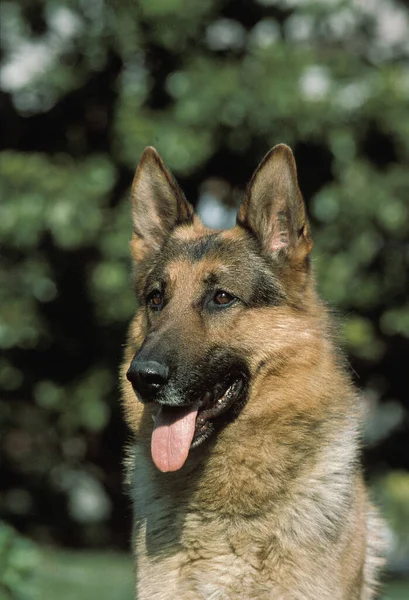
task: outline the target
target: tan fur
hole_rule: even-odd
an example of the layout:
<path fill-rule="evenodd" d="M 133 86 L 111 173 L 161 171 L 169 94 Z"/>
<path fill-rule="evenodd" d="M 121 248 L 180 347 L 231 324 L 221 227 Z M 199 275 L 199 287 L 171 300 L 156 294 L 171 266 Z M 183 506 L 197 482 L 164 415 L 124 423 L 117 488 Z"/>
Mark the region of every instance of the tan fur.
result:
<path fill-rule="evenodd" d="M 288 250 L 290 265 L 278 270 L 289 301 L 277 306 L 243 310 L 233 308 L 222 322 L 203 322 L 193 303 L 208 272 L 223 272 L 224 263 L 215 256 L 194 262 L 180 256 L 166 266 L 172 300 L 166 313 L 158 317 L 155 332 L 176 326 L 186 360 L 199 360 L 200 351 L 211 344 L 223 345 L 227 339 L 230 347 L 246 354 L 252 378 L 249 399 L 238 418 L 190 454 L 182 470 L 163 474 L 153 465 L 150 450 L 153 407 L 139 402 L 125 374 L 132 359 L 150 330 L 143 306 L 139 308 L 130 328 L 121 375 L 125 416 L 133 435 L 127 465 L 134 511 L 133 549 L 136 568 L 136 599 L 140 600 L 369 600 L 375 597 L 376 574 L 382 561 L 382 527 L 367 497 L 357 456 L 362 415 L 361 403 L 341 363 L 326 308 L 316 296 L 313 277 L 302 264 L 312 245 L 306 224 L 299 245 Z M 168 234 L 187 241 L 211 234 L 196 218 L 192 224 L 180 226 Z M 222 235 L 227 242 L 246 238 L 239 225 Z M 276 228 L 266 239 L 274 253 L 282 248 Z M 135 259 L 150 252 L 139 239 L 133 241 L 141 246 Z M 244 219 L 246 208 L 240 210 Z"/>

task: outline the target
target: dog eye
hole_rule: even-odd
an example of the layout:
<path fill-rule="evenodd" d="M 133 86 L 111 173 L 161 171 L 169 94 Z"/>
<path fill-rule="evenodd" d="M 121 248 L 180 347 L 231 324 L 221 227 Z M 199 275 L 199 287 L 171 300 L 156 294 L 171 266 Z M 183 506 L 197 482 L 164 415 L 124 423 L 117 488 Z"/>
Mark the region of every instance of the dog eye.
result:
<path fill-rule="evenodd" d="M 235 299 L 236 298 L 227 292 L 222 290 L 217 290 L 215 294 L 214 293 L 213 301 L 216 305 L 223 306 L 227 306 L 233 303 Z"/>
<path fill-rule="evenodd" d="M 159 291 L 158 290 L 154 290 L 154 291 L 150 293 L 147 299 L 147 305 L 152 309 L 158 311 L 162 309 L 163 308 L 164 300 L 163 294 Z"/>

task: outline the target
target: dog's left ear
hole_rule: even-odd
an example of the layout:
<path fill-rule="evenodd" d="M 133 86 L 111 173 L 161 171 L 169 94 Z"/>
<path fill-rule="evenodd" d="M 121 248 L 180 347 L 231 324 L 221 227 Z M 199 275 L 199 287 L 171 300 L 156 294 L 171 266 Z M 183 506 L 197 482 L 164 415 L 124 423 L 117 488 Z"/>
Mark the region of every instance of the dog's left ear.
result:
<path fill-rule="evenodd" d="M 194 213 L 193 208 L 186 200 L 183 193 L 157 152 L 153 147 L 147 147 L 142 154 L 132 185 L 132 211 L 133 233 L 131 244 L 132 253 L 135 260 L 140 260 L 150 252 L 159 251 L 167 237 L 177 225 L 192 223 Z"/>
<path fill-rule="evenodd" d="M 298 268 L 304 268 L 307 264 L 307 258 L 313 246 L 303 199 L 298 186 L 296 167 L 294 157 L 290 148 L 282 143 L 272 149 L 265 157 L 255 172 L 251 180 L 244 200 L 238 212 L 237 221 L 238 225 L 247 229 L 261 241 L 264 250 L 267 254 L 289 259 Z"/>

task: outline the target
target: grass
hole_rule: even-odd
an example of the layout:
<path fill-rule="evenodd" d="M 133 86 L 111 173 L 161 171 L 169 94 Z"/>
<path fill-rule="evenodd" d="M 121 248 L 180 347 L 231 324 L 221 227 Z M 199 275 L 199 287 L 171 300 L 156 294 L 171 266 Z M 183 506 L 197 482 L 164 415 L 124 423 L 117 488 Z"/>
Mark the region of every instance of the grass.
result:
<path fill-rule="evenodd" d="M 133 582 L 132 565 L 130 556 L 116 553 L 93 552 L 85 551 L 77 552 L 62 550 L 43 550 L 38 582 L 40 588 L 38 598 L 42 600 L 96 600 L 133 600 Z M 390 582 L 385 586 L 380 600 L 409 600 L 409 581 L 405 582 Z"/>
<path fill-rule="evenodd" d="M 133 600 L 133 578 L 131 557 L 117 553 L 81 551 L 81 552 L 46 550 L 43 554 L 38 581 L 40 590 L 38 597 L 42 600 L 88 600 L 96 599 L 103 600 Z"/>

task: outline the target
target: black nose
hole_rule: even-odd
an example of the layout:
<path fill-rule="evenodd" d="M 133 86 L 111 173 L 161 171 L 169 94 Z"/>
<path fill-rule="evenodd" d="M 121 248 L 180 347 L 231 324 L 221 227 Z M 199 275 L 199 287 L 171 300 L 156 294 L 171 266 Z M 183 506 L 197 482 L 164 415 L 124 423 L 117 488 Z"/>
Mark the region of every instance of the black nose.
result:
<path fill-rule="evenodd" d="M 151 360 L 147 361 L 138 359 L 136 356 L 131 363 L 126 375 L 136 391 L 140 393 L 143 398 L 151 399 L 162 387 L 168 381 L 169 373 L 169 368 L 164 364 Z"/>

